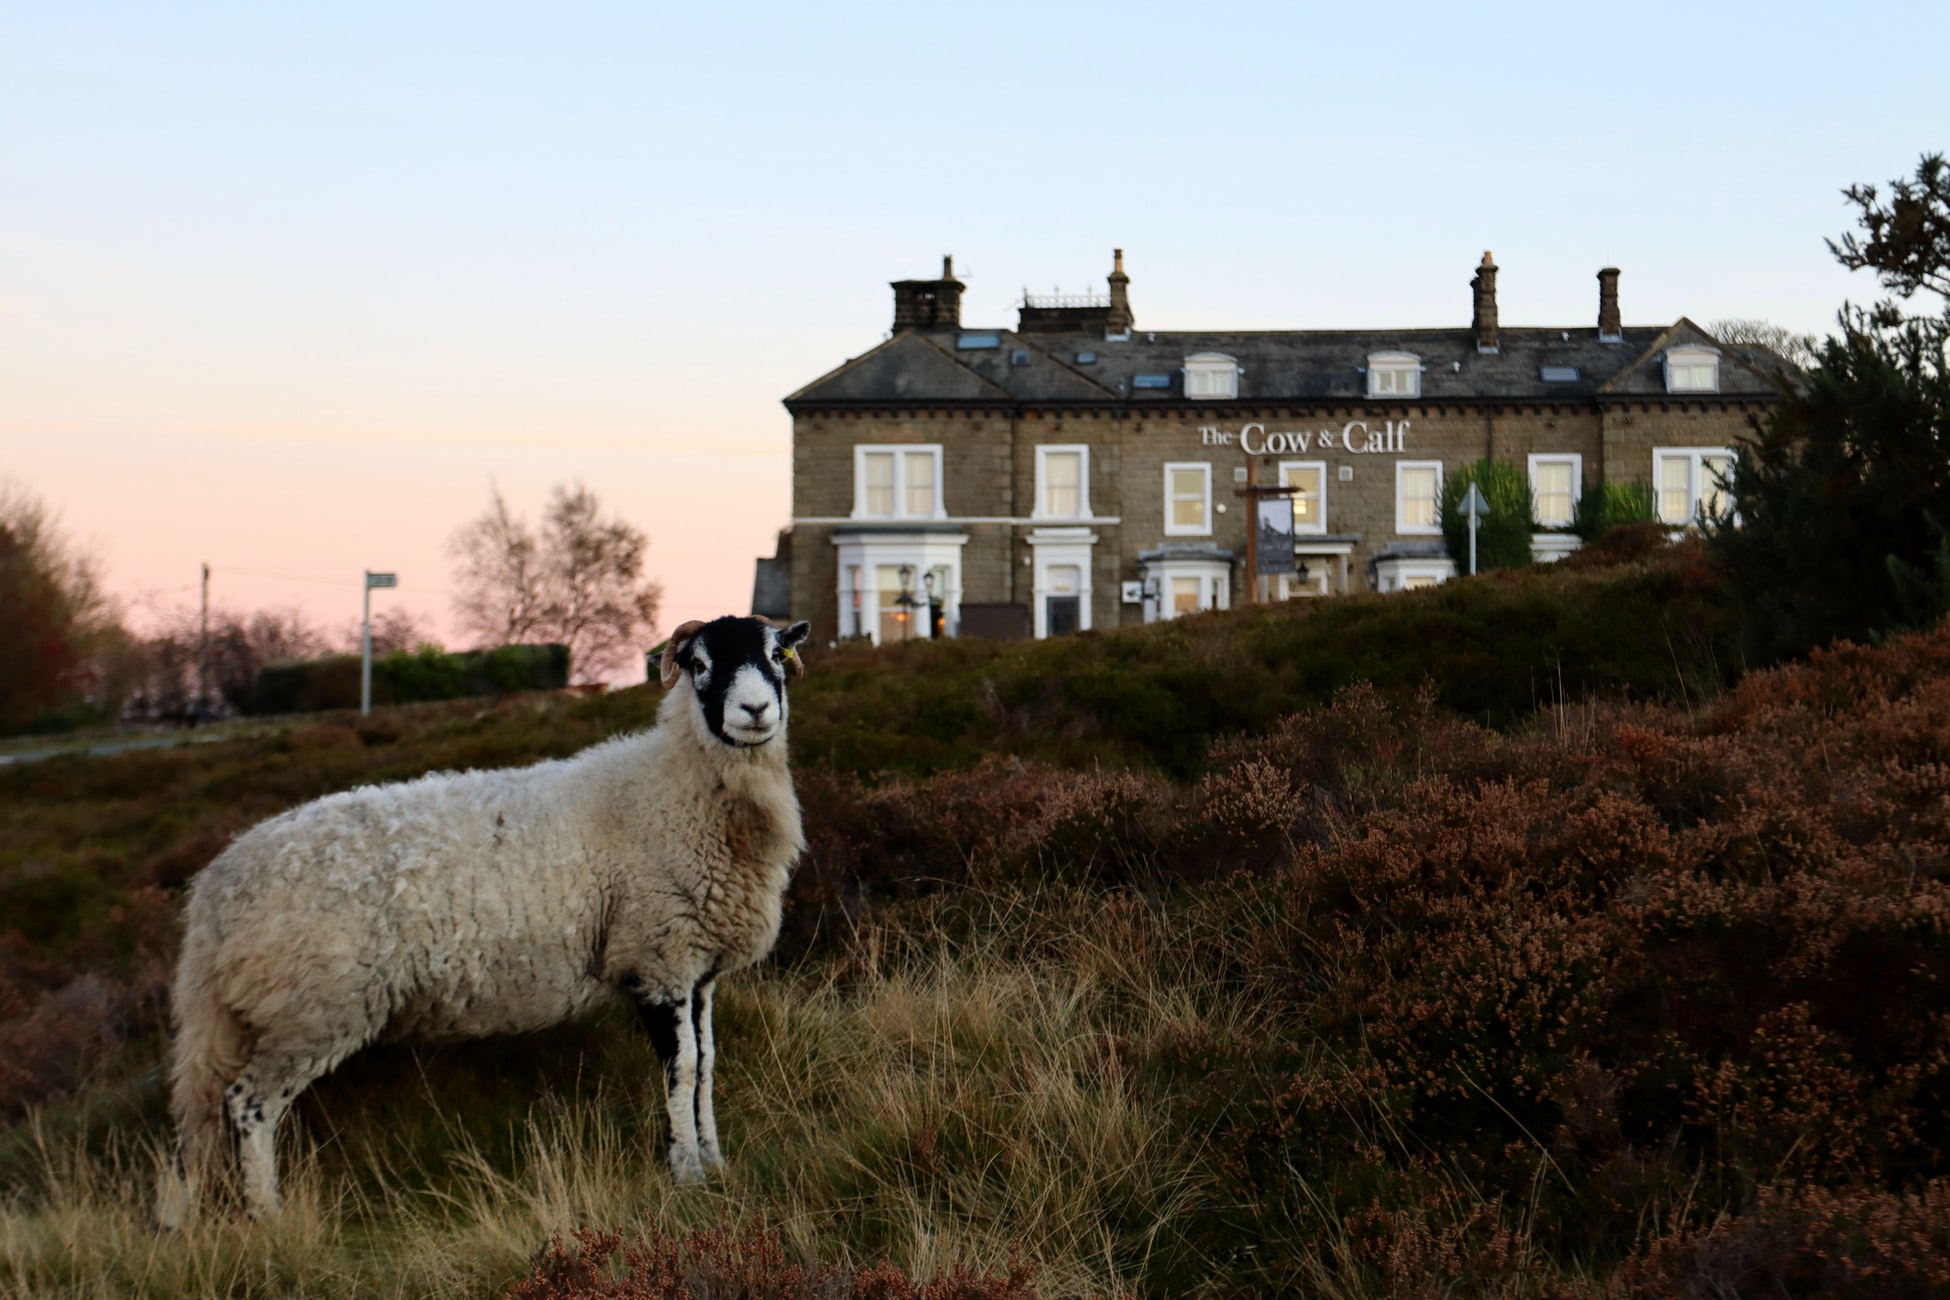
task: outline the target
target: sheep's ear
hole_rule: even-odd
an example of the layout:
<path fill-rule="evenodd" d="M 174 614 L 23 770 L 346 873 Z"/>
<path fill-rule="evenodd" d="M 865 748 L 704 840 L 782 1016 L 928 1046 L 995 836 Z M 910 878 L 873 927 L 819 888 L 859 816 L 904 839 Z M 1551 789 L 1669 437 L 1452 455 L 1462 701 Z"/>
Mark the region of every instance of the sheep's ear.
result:
<path fill-rule="evenodd" d="M 672 633 L 659 658 L 659 673 L 662 686 L 666 689 L 673 685 L 683 670 L 684 652 L 700 630 L 706 625 L 702 622 L 693 620 L 683 624 Z"/>
<path fill-rule="evenodd" d="M 804 676 L 803 661 L 796 648 L 808 638 L 810 631 L 810 623 L 802 620 L 794 623 L 778 634 L 779 644 L 783 648 L 786 660 L 795 679 Z"/>

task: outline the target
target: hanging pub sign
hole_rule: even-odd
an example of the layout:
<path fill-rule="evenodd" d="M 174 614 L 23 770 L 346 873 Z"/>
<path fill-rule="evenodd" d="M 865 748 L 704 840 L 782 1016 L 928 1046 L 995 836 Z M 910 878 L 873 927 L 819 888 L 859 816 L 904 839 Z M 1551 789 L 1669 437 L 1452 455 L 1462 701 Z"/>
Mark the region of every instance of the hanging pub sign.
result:
<path fill-rule="evenodd" d="M 1257 500 L 1257 572 L 1262 575 L 1291 574 L 1295 572 L 1295 542 L 1294 503 L 1290 496 L 1282 496 Z"/>

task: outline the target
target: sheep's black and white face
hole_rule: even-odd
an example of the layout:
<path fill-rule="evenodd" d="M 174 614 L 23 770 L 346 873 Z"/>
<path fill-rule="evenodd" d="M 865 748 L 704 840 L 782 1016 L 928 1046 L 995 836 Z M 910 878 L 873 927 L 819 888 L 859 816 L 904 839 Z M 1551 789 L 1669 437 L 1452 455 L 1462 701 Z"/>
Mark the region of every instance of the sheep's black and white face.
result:
<path fill-rule="evenodd" d="M 788 711 L 786 680 L 796 669 L 796 649 L 809 635 L 809 624 L 801 621 L 781 631 L 756 618 L 728 616 L 703 624 L 688 624 L 678 630 L 666 652 L 676 670 L 689 674 L 705 726 L 719 740 L 734 746 L 762 746 L 783 732 Z"/>

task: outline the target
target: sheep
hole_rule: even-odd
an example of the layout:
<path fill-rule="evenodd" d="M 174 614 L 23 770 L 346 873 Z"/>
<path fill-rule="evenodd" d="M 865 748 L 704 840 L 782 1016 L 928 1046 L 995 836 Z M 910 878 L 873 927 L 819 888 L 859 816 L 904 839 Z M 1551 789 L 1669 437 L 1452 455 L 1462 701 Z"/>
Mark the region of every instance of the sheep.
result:
<path fill-rule="evenodd" d="M 754 618 L 726 617 L 679 626 L 658 661 L 665 694 L 652 730 L 607 741 L 570 758 L 513 770 L 443 773 L 326 796 L 256 825 L 229 846 L 192 881 L 171 1005 L 176 1034 L 170 1082 L 177 1142 L 158 1183 L 157 1222 L 179 1227 L 217 1161 L 226 1122 L 235 1147 L 245 1208 L 253 1218 L 278 1211 L 275 1129 L 297 1095 L 360 1048 L 374 1042 L 447 1040 L 535 1030 L 578 1016 L 621 995 L 632 1001 L 664 1067 L 673 1180 L 692 1183 L 723 1163 L 714 1117 L 712 1004 L 715 979 L 760 961 L 776 942 L 789 873 L 804 845 L 799 807 L 787 765 L 787 675 L 798 676 L 805 621 L 781 630 Z"/>

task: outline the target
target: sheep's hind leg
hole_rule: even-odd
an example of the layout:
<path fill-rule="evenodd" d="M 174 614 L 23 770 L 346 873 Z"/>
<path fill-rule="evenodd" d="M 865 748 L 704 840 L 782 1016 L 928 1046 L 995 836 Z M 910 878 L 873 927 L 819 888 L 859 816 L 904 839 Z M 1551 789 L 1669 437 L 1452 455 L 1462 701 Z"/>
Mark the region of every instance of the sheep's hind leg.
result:
<path fill-rule="evenodd" d="M 280 1203 L 276 1164 L 275 1137 L 278 1125 L 295 1097 L 328 1068 L 314 1058 L 261 1054 L 253 1059 L 225 1094 L 225 1106 L 237 1152 L 246 1211 L 253 1220 L 278 1214 Z"/>
<path fill-rule="evenodd" d="M 701 1181 L 705 1175 L 698 1145 L 696 1102 L 698 1052 L 691 994 L 681 994 L 674 998 L 638 995 L 637 1009 L 665 1071 L 667 1111 L 671 1130 L 671 1145 L 668 1159 L 673 1180 L 679 1184 Z"/>
<path fill-rule="evenodd" d="M 696 1120 L 701 1162 L 706 1170 L 720 1169 L 724 1166 L 715 1120 L 713 1097 L 715 1061 L 715 1043 L 712 1015 L 714 980 L 706 979 L 699 984 L 693 995 L 693 1011 L 697 1040 Z"/>

